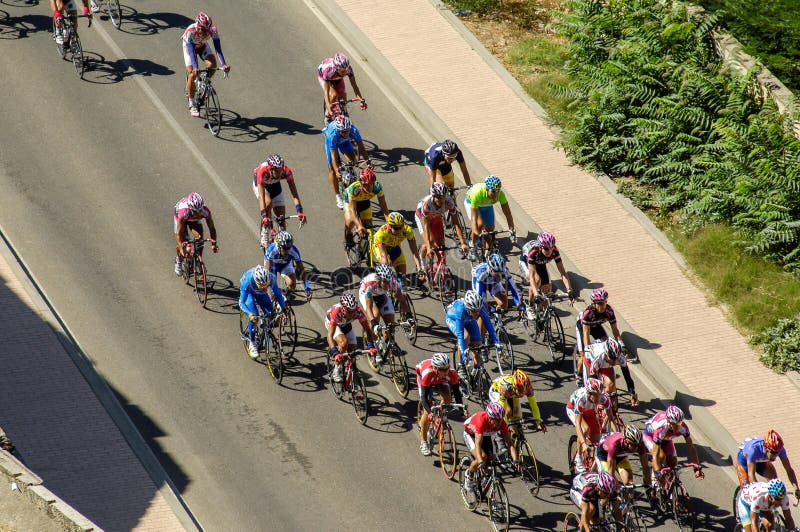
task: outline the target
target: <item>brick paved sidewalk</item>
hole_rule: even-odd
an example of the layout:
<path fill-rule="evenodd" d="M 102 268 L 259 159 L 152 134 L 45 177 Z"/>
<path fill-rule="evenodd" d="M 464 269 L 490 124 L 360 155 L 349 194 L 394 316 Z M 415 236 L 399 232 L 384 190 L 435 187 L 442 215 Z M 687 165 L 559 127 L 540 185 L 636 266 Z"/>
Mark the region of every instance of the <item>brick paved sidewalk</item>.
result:
<path fill-rule="evenodd" d="M 64 334 L 40 298 L 29 296 L 30 283 L 17 277 L 21 272 L 4 246 L 0 255 L 0 368 L 0 424 L 16 445 L 18 454 L 28 467 L 42 478 L 47 488 L 104 530 L 184 530 L 179 520 L 59 340 L 58 335 Z"/>
<path fill-rule="evenodd" d="M 690 390 L 693 404 L 710 404 L 707 409 L 737 441 L 775 426 L 784 436 L 791 457 L 800 457 L 800 413 L 773 405 L 790 403 L 799 391 L 787 378 L 775 374 L 761 365 L 747 342 L 726 320 L 720 309 L 709 305 L 700 289 L 693 285 L 673 258 L 595 177 L 570 164 L 563 152 L 553 148 L 554 134 L 429 0 L 336 0 L 340 9 L 363 33 L 484 167 L 501 177 L 505 189 L 539 227 L 555 232 L 561 250 L 591 283 L 600 283 L 609 291 L 611 303 L 638 336 L 655 346 L 654 352 Z M 735 449 L 716 449 L 725 456 Z M 524 235 L 524 221 L 516 222 Z M 746 387 L 741 376 L 747 376 Z"/>

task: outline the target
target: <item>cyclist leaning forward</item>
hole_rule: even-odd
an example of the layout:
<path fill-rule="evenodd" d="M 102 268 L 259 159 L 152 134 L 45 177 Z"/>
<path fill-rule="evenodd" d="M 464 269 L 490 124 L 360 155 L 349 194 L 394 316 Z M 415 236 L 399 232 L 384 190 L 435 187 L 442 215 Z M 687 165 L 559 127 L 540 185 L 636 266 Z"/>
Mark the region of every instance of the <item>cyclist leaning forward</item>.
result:
<path fill-rule="evenodd" d="M 354 162 L 358 159 L 367 161 L 368 166 L 372 167 L 358 127 L 352 124 L 348 117 L 341 115 L 329 123 L 323 131 L 330 183 L 335 195 L 337 207 L 340 209 L 344 208 L 343 198 L 339 192 L 339 183 L 342 178 L 340 168 L 342 164 L 340 153 L 350 162 Z"/>
<path fill-rule="evenodd" d="M 627 389 L 631 396 L 631 405 L 636 407 L 639 403 L 633 380 L 628 367 L 627 358 L 619 341 L 612 337 L 608 337 L 604 340 L 597 340 L 587 346 L 583 352 L 582 363 L 583 377 L 584 381 L 592 376 L 602 379 L 606 390 L 612 397 L 616 397 L 616 367 L 620 368 L 626 383 Z"/>
<path fill-rule="evenodd" d="M 573 479 L 569 494 L 571 501 L 581 510 L 580 527 L 581 532 L 590 532 L 593 525 L 599 524 L 600 520 L 599 507 L 611 503 L 614 517 L 620 523 L 622 518 L 619 502 L 619 497 L 616 480 L 606 472 L 586 472 L 577 474 Z"/>
<path fill-rule="evenodd" d="M 258 347 L 255 341 L 255 332 L 254 323 L 259 317 L 259 306 L 262 311 L 261 319 L 268 319 L 275 313 L 272 297 L 276 300 L 281 309 L 286 309 L 286 302 L 281 291 L 278 287 L 275 275 L 271 273 L 262 265 L 258 265 L 243 273 L 240 284 L 239 308 L 246 313 L 248 320 L 248 334 L 249 338 L 248 351 L 250 357 L 255 360 L 259 357 Z"/>
<path fill-rule="evenodd" d="M 651 482 L 651 477 L 647 449 L 644 443 L 641 431 L 635 425 L 627 425 L 622 432 L 612 432 L 604 434 L 599 441 L 595 450 L 596 464 L 599 471 L 604 471 L 613 475 L 618 474 L 623 485 L 633 484 L 633 471 L 629 456 L 638 455 L 642 470 L 644 485 L 649 486 Z"/>
<path fill-rule="evenodd" d="M 197 56 L 199 55 L 206 65 L 209 77 L 213 76 L 214 71 L 217 67 L 217 56 L 225 73 L 229 72 L 231 67 L 226 62 L 221 49 L 221 43 L 218 30 L 206 13 L 200 12 L 197 16 L 196 21 L 185 30 L 181 38 L 183 55 L 187 74 L 186 91 L 188 98 L 191 117 L 200 117 L 195 97 L 195 80 L 198 74 L 198 65 Z M 213 41 L 216 57 L 208 42 L 209 38 Z"/>
<path fill-rule="evenodd" d="M 308 273 L 305 269 L 298 249 L 294 244 L 292 235 L 288 231 L 282 230 L 276 234 L 275 241 L 266 248 L 264 255 L 264 264 L 267 269 L 276 276 L 280 274 L 286 282 L 287 289 L 290 293 L 295 290 L 298 274 L 304 283 L 304 290 L 306 297 L 306 301 L 310 301 L 312 297 L 312 292 L 308 278 Z"/>
<path fill-rule="evenodd" d="M 443 404 L 450 404 L 455 397 L 456 403 L 463 404 L 463 399 L 460 387 L 458 373 L 451 367 L 449 356 L 444 353 L 435 353 L 432 357 L 417 364 L 415 368 L 421 408 L 420 421 L 420 453 L 428 457 L 431 453 L 426 440 L 429 425 L 434 392 L 438 392 Z M 464 405 L 464 415 L 467 415 L 467 407 Z"/>
<path fill-rule="evenodd" d="M 737 474 L 742 485 L 755 482 L 757 474 L 769 480 L 777 478 L 777 472 L 773 462 L 779 458 L 794 490 L 794 495 L 800 502 L 800 490 L 795 472 L 791 464 L 782 438 L 779 433 L 774 430 L 769 430 L 763 438 L 747 438 L 739 448 L 735 464 L 737 468 Z"/>
<path fill-rule="evenodd" d="M 431 186 L 429 195 L 421 199 L 417 206 L 414 217 L 418 231 L 423 240 L 420 252 L 421 259 L 426 263 L 426 272 L 435 258 L 434 248 L 445 246 L 444 222 L 443 217 L 446 212 L 452 217 L 456 215 L 456 208 L 455 201 L 450 197 L 446 195 L 445 185 L 439 182 L 435 182 Z M 456 233 L 461 245 L 462 250 L 465 254 L 469 249 L 459 224 L 455 224 Z"/>
<path fill-rule="evenodd" d="M 332 379 L 337 382 L 341 382 L 343 377 L 342 360 L 342 353 L 347 353 L 356 349 L 357 341 L 352 322 L 357 321 L 361 324 L 364 334 L 368 339 L 366 347 L 373 357 L 378 353 L 373 343 L 374 337 L 363 311 L 359 306 L 355 297 L 349 293 L 344 293 L 341 297 L 339 303 L 335 304 L 325 313 L 325 327 L 327 331 L 327 340 L 330 355 L 334 361 L 334 365 L 332 373 Z"/>
<path fill-rule="evenodd" d="M 285 181 L 289 188 L 294 202 L 296 212 L 301 224 L 305 224 L 307 220 L 301 204 L 291 168 L 286 165 L 284 159 L 278 154 L 270 155 L 266 160 L 253 170 L 253 191 L 258 199 L 262 221 L 261 226 L 261 244 L 264 248 L 269 241 L 269 234 L 271 222 L 269 213 L 274 212 L 275 216 L 285 216 L 286 212 L 284 193 L 282 188 L 281 181 Z M 287 229 L 284 224 L 280 229 Z"/>
<path fill-rule="evenodd" d="M 465 211 L 471 223 L 472 239 L 471 245 L 472 257 L 474 261 L 474 249 L 480 234 L 483 230 L 493 231 L 495 227 L 494 203 L 499 203 L 506 219 L 511 235 L 512 244 L 516 245 L 517 241 L 513 219 L 505 194 L 501 189 L 502 187 L 499 177 L 491 175 L 486 178 L 484 183 L 474 184 L 468 190 L 464 202 Z M 491 243 L 487 241 L 483 243 L 487 249 Z"/>
<path fill-rule="evenodd" d="M 480 465 L 495 458 L 495 451 L 493 447 L 492 438 L 495 433 L 499 434 L 510 452 L 513 461 L 517 462 L 519 458 L 511 441 L 509 427 L 504 419 L 505 410 L 499 403 L 491 402 L 486 405 L 486 410 L 478 412 L 469 417 L 464 423 L 463 441 L 472 455 L 473 459 L 465 475 L 464 486 L 466 490 L 472 490 L 474 485 L 474 478 L 475 472 Z"/>
<path fill-rule="evenodd" d="M 665 463 L 671 467 L 675 467 L 677 463 L 677 457 L 673 440 L 680 435 L 684 437 L 690 462 L 700 464 L 697 450 L 693 443 L 688 426 L 684 421 L 684 412 L 675 405 L 669 405 L 665 411 L 658 412 L 645 423 L 643 438 L 651 456 L 653 472 L 653 482 L 655 488 L 661 469 Z M 694 468 L 696 478 L 703 479 L 704 474 L 699 465 Z"/>
<path fill-rule="evenodd" d="M 603 408 L 609 413 L 612 407 L 610 398 L 603 390 L 603 383 L 597 379 L 589 378 L 583 387 L 576 389 L 571 395 L 566 406 L 566 414 L 575 427 L 578 445 L 578 452 L 575 457 L 575 470 L 580 473 L 585 471 L 583 454 L 597 443 L 600 437 L 600 428 L 597 413 L 597 408 Z M 620 430 L 615 425 L 615 430 Z"/>
<path fill-rule="evenodd" d="M 614 310 L 608 303 L 608 292 L 604 289 L 594 289 L 591 294 L 591 299 L 592 303 L 583 311 L 579 314 L 576 323 L 576 348 L 578 353 L 583 353 L 587 345 L 589 345 L 591 338 L 605 340 L 608 336 L 602 324 L 608 322 L 614 338 L 618 340 L 620 346 L 624 349 L 624 344 L 621 339 L 621 334 L 618 327 Z M 577 374 L 575 378 L 581 378 Z"/>
<path fill-rule="evenodd" d="M 472 365 L 471 370 L 476 370 L 481 364 L 479 349 L 482 345 L 482 337 L 479 325 L 478 318 L 482 319 L 491 340 L 499 354 L 503 348 L 499 342 L 491 320 L 480 296 L 474 290 L 468 290 L 461 299 L 456 300 L 448 306 L 446 314 L 446 324 L 451 333 L 456 336 L 458 349 L 460 354 L 460 361 L 457 372 L 461 379 L 467 380 L 467 372 L 466 367 L 468 350 L 472 353 Z"/>
<path fill-rule="evenodd" d="M 547 431 L 541 416 L 537 401 L 535 397 L 531 380 L 528 374 L 519 368 L 509 375 L 501 375 L 492 382 L 489 393 L 489 400 L 500 404 L 506 410 L 505 419 L 509 424 L 523 419 L 520 407 L 520 398 L 526 397 L 534 422 L 539 430 L 543 432 Z M 520 432 L 521 428 L 516 425 L 511 429 L 515 432 Z"/>
<path fill-rule="evenodd" d="M 400 290 L 395 271 L 389 264 L 378 264 L 374 271 L 363 278 L 359 287 L 359 301 L 371 326 L 376 339 L 379 331 L 378 327 L 381 317 L 386 324 L 394 322 L 395 309 L 389 294 L 394 294 L 400 305 L 402 314 L 406 315 L 410 313 L 407 303 Z M 382 354 L 380 348 L 375 358 L 377 363 L 382 363 Z M 388 340 L 390 331 L 386 330 L 383 336 L 383 340 Z"/>
<path fill-rule="evenodd" d="M 350 184 L 344 191 L 344 233 L 345 243 L 349 246 L 353 245 L 352 231 L 355 229 L 362 237 L 366 234 L 366 229 L 372 227 L 372 209 L 371 202 L 372 198 L 377 197 L 383 216 L 388 219 L 389 213 L 382 186 L 376 179 L 376 173 L 370 168 L 366 168 L 360 171 L 360 179 Z"/>
<path fill-rule="evenodd" d="M 204 200 L 200 194 L 195 191 L 177 202 L 174 208 L 174 228 L 176 244 L 175 274 L 179 276 L 183 275 L 182 260 L 190 249 L 187 242 L 188 238 L 188 231 L 192 232 L 195 238 L 203 239 L 203 229 L 202 222 L 205 218 L 209 228 L 211 245 L 214 253 L 218 252 L 216 227 L 210 210 L 205 204 Z M 198 252 L 202 256 L 202 247 Z"/>
<path fill-rule="evenodd" d="M 471 187 L 472 183 L 462 152 L 454 141 L 446 139 L 440 143 L 433 143 L 425 152 L 425 165 L 431 185 L 437 182 L 441 182 L 452 191 L 455 186 L 455 182 L 452 165 L 453 162 L 457 162 L 459 166 L 466 185 Z"/>
<path fill-rule="evenodd" d="M 406 222 L 403 216 L 398 212 L 390 212 L 387 218 L 387 223 L 380 227 L 376 232 L 373 239 L 372 253 L 373 259 L 376 263 L 388 264 L 394 267 L 397 272 L 401 286 L 406 272 L 406 261 L 401 245 L 404 240 L 408 242 L 417 269 L 420 274 L 420 281 L 424 280 L 424 274 L 419 256 L 419 252 L 412 228 Z"/>
<path fill-rule="evenodd" d="M 762 530 L 771 530 L 775 528 L 774 516 L 771 510 L 781 508 L 788 530 L 797 530 L 791 512 L 791 506 L 785 485 L 780 479 L 773 479 L 768 482 L 755 482 L 747 485 L 742 491 L 737 500 L 736 504 L 738 517 L 745 532 L 758 532 Z"/>

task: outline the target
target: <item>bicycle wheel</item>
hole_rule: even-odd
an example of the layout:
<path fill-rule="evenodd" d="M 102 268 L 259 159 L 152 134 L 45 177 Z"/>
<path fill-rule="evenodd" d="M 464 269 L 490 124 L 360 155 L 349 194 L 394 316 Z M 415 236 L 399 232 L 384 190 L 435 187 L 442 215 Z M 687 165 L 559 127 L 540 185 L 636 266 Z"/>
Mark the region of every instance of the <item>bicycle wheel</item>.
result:
<path fill-rule="evenodd" d="M 363 378 L 354 367 L 353 372 L 350 393 L 350 401 L 354 408 L 356 416 L 359 421 L 362 425 L 366 423 L 369 414 L 368 411 L 368 398 Z"/>
<path fill-rule="evenodd" d="M 119 0 L 107 0 L 107 11 L 112 24 L 115 28 L 120 29 L 122 18 L 121 10 Z"/>
<path fill-rule="evenodd" d="M 553 310 L 549 314 L 549 319 L 545 325 L 544 340 L 551 354 L 553 362 L 560 362 L 564 360 L 566 347 L 565 335 L 563 325 L 558 315 Z"/>
<path fill-rule="evenodd" d="M 332 391 L 337 398 L 341 400 L 344 390 L 344 381 L 335 381 L 333 377 L 334 361 L 328 352 L 326 355 L 327 373 L 330 386 Z"/>
<path fill-rule="evenodd" d="M 528 486 L 529 490 L 534 497 L 538 496 L 540 488 L 540 479 L 537 460 L 533 450 L 529 443 L 524 439 L 518 446 L 517 451 L 521 469 L 521 478 Z"/>
<path fill-rule="evenodd" d="M 280 337 L 277 337 L 270 331 L 268 336 L 267 365 L 270 375 L 280 384 L 282 380 L 284 372 L 284 366 L 283 355 Z"/>
<path fill-rule="evenodd" d="M 439 298 L 446 313 L 447 307 L 457 299 L 458 295 L 457 285 L 454 276 L 449 268 L 444 268 L 438 276 L 437 282 L 439 290 Z"/>
<path fill-rule="evenodd" d="M 209 84 L 206 90 L 205 97 L 203 98 L 204 104 L 204 111 L 207 124 L 212 135 L 217 136 L 220 132 L 222 120 L 220 106 L 218 97 L 214 88 Z"/>
<path fill-rule="evenodd" d="M 248 322 L 245 312 L 240 310 L 239 317 L 239 323 L 240 337 L 243 343 L 244 347 L 245 354 L 249 357 L 249 345 Z"/>
<path fill-rule="evenodd" d="M 406 324 L 401 327 L 406 337 L 408 338 L 412 345 L 416 345 L 417 335 L 417 316 L 412 299 L 407 292 L 403 292 L 410 310 L 410 317 L 414 320 L 414 324 L 410 325 Z"/>
<path fill-rule="evenodd" d="M 503 346 L 503 352 L 505 356 L 505 360 L 501 359 L 502 363 L 506 364 L 509 368 L 499 368 L 502 374 L 504 369 L 507 369 L 509 373 L 513 373 L 515 369 L 515 359 L 513 347 L 510 338 L 504 328 L 497 330 L 497 335 L 498 339 Z"/>
<path fill-rule="evenodd" d="M 197 298 L 203 308 L 206 306 L 207 298 L 207 273 L 205 265 L 200 255 L 198 255 L 194 261 L 193 278 L 194 276 L 194 287 Z"/>
<path fill-rule="evenodd" d="M 572 512 L 568 512 L 565 517 L 563 528 L 563 532 L 580 532 L 580 517 L 576 514 Z"/>
<path fill-rule="evenodd" d="M 57 48 L 59 54 L 62 59 L 65 59 L 66 53 L 66 48 L 63 41 L 59 43 L 55 41 L 55 37 L 57 29 L 54 17 L 52 23 L 52 28 L 53 38 Z M 62 24 L 63 26 L 63 21 Z M 62 30 L 63 32 L 63 27 Z"/>
<path fill-rule="evenodd" d="M 577 435 L 573 434 L 568 441 L 568 469 L 571 478 L 576 474 L 575 461 L 576 455 L 578 451 L 578 446 Z"/>
<path fill-rule="evenodd" d="M 647 528 L 643 519 L 642 519 L 636 506 L 632 502 L 625 513 L 624 521 L 626 530 L 629 532 L 647 532 Z"/>
<path fill-rule="evenodd" d="M 577 379 L 582 379 L 582 354 L 578 352 L 578 347 L 577 342 L 573 348 L 572 358 L 573 364 L 573 373 Z"/>
<path fill-rule="evenodd" d="M 484 409 L 489 402 L 489 389 L 491 381 L 484 367 L 480 367 L 475 378 L 475 383 L 474 396 Z"/>
<path fill-rule="evenodd" d="M 465 223 L 464 217 L 459 209 L 456 209 L 456 215 L 452 222 L 453 222 L 453 226 L 451 238 L 456 242 L 458 242 L 458 238 L 455 229 L 455 223 L 460 227 L 465 240 L 466 241 L 470 241 L 471 231 L 470 226 Z"/>
<path fill-rule="evenodd" d="M 281 328 L 281 338 L 285 358 L 293 358 L 296 349 L 298 336 L 297 320 L 295 312 L 291 306 L 287 306 L 285 310 L 287 313 Z"/>
<path fill-rule="evenodd" d="M 465 400 L 472 396 L 472 385 L 469 378 L 465 379 L 459 379 L 459 384 L 463 395 Z M 450 358 L 454 366 L 458 367 L 460 363 L 461 358 L 458 352 L 458 347 L 454 346 L 451 353 Z"/>
<path fill-rule="evenodd" d="M 348 263 L 349 268 L 354 269 L 359 265 L 364 256 L 362 248 L 363 247 L 362 242 L 363 240 L 355 234 L 353 243 L 350 246 L 345 240 L 344 248 Z"/>
<path fill-rule="evenodd" d="M 732 503 L 732 515 L 737 516 L 737 512 L 738 512 L 737 508 L 738 504 L 738 498 L 741 492 L 741 486 L 739 485 L 738 484 L 734 491 Z"/>
<path fill-rule="evenodd" d="M 695 526 L 696 514 L 693 503 L 685 487 L 681 484 L 677 484 L 674 488 L 672 496 L 672 510 L 675 521 L 680 531 L 695 531 Z"/>
<path fill-rule="evenodd" d="M 472 460 L 470 456 L 465 456 L 460 459 L 458 467 L 458 482 L 462 500 L 469 511 L 474 512 L 477 508 L 479 500 L 479 495 L 477 491 L 478 479 L 475 477 L 475 486 L 472 490 L 465 489 L 464 482 L 466 476 L 466 472 L 470 465 Z M 477 472 L 475 476 L 477 477 Z"/>
<path fill-rule="evenodd" d="M 409 380 L 407 363 L 397 344 L 392 343 L 389 348 L 388 352 L 391 377 L 397 391 L 403 398 L 407 397 L 409 390 Z"/>
<path fill-rule="evenodd" d="M 508 496 L 502 482 L 498 479 L 492 481 L 487 492 L 487 503 L 489 511 L 488 516 L 490 521 L 497 532 L 504 532 L 508 530 L 510 519 L 510 513 Z"/>
<path fill-rule="evenodd" d="M 457 472 L 458 460 L 458 452 L 455 437 L 452 429 L 449 423 L 443 423 L 439 435 L 438 446 L 438 450 L 441 468 L 446 478 L 453 479 Z"/>
<path fill-rule="evenodd" d="M 80 39 L 78 35 L 74 30 L 72 33 L 70 40 L 70 49 L 72 61 L 79 78 L 83 79 L 84 69 L 84 60 L 82 47 Z"/>

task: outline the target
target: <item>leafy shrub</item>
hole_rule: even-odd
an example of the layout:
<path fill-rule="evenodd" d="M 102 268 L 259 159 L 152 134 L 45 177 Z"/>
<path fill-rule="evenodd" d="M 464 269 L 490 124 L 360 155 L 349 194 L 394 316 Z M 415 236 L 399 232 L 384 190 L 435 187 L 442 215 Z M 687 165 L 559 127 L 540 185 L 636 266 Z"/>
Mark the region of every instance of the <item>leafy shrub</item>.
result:
<path fill-rule="evenodd" d="M 760 358 L 763 364 L 777 372 L 784 373 L 791 370 L 800 371 L 800 313 L 791 318 L 780 320 L 776 325 L 761 332 L 753 338 L 753 343 L 760 345 L 763 352 Z"/>

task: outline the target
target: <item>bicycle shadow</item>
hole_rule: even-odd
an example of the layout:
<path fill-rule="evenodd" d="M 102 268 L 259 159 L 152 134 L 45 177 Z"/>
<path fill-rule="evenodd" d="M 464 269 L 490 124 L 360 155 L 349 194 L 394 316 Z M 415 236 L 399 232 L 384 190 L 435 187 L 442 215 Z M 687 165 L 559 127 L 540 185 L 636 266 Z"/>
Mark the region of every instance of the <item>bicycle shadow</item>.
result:
<path fill-rule="evenodd" d="M 421 172 L 425 173 L 424 166 L 424 150 L 407 147 L 395 147 L 387 149 L 383 149 L 374 142 L 364 139 L 364 144 L 375 167 L 376 173 L 394 173 L 398 171 L 400 167 L 411 166 L 418 166 Z"/>
<path fill-rule="evenodd" d="M 326 388 L 325 384 L 327 380 L 327 364 L 324 356 L 310 357 L 309 353 L 319 353 L 318 349 L 300 349 L 299 344 L 291 360 L 286 361 L 283 380 L 280 386 L 292 391 L 305 393 L 322 391 Z"/>
<path fill-rule="evenodd" d="M 206 309 L 210 312 L 218 314 L 235 315 L 239 314 L 238 300 L 239 296 L 239 288 L 229 279 L 219 275 L 207 274 L 207 296 Z"/>
<path fill-rule="evenodd" d="M 321 133 L 314 126 L 285 117 L 277 117 L 265 116 L 253 118 L 248 118 L 228 109 L 222 109 L 223 125 L 218 138 L 231 142 L 248 143 L 258 142 L 276 134 L 292 136 L 299 134 L 306 135 L 317 135 Z"/>
<path fill-rule="evenodd" d="M 414 417 L 417 409 L 411 403 L 404 400 L 396 400 L 375 391 L 375 375 L 364 370 L 360 370 L 363 377 L 364 376 L 369 398 L 369 417 L 365 425 L 370 430 L 387 433 L 406 433 L 412 431 Z M 389 381 L 388 386 L 394 386 Z"/>
<path fill-rule="evenodd" d="M 8 12 L 4 10 L 0 10 L 0 39 L 20 39 L 27 38 L 31 33 L 44 32 L 52 33 L 52 19 L 46 16 L 35 14 L 27 14 L 19 17 L 13 16 Z"/>
<path fill-rule="evenodd" d="M 35 7 L 40 4 L 39 0 L 0 0 L 0 4 L 6 5 L 12 7 Z"/>
<path fill-rule="evenodd" d="M 174 28 L 185 28 L 194 23 L 193 19 L 176 13 L 164 12 L 158 12 L 146 14 L 142 13 L 130 6 L 121 4 L 121 8 L 122 24 L 118 31 L 132 35 L 143 35 L 145 36 L 154 35 L 162 31 Z"/>

